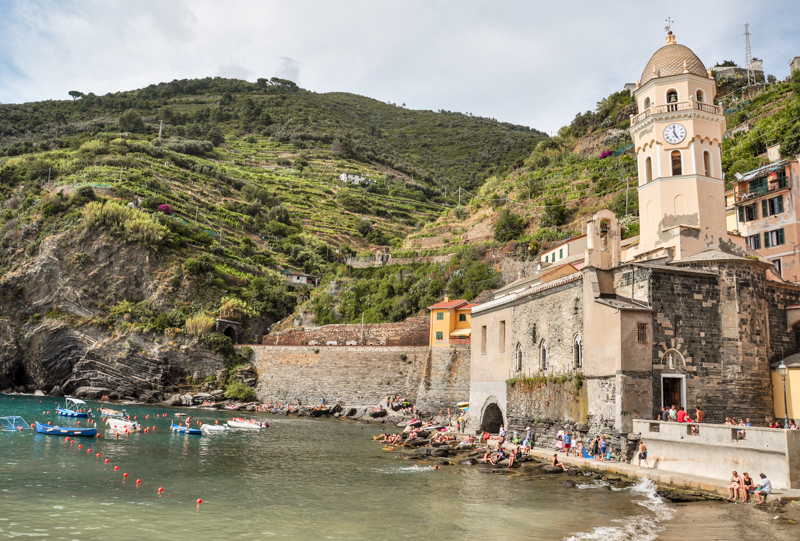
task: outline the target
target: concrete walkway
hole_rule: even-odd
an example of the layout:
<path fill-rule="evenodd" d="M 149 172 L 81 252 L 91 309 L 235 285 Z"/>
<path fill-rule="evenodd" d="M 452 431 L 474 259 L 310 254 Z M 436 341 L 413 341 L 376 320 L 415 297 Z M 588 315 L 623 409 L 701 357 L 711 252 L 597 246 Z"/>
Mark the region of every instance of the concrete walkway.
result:
<path fill-rule="evenodd" d="M 625 476 L 629 478 L 647 478 L 661 486 L 672 486 L 678 488 L 685 488 L 717 494 L 727 498 L 729 481 L 703 477 L 692 476 L 660 469 L 651 469 L 639 468 L 635 465 L 617 462 L 599 462 L 594 460 L 569 456 L 563 453 L 558 453 L 559 461 L 571 466 Z M 800 500 L 800 489 L 790 489 L 782 490 L 774 489 L 768 500 L 774 500 L 785 501 Z M 555 451 L 551 449 L 533 448 L 530 455 L 543 461 L 550 462 Z"/>

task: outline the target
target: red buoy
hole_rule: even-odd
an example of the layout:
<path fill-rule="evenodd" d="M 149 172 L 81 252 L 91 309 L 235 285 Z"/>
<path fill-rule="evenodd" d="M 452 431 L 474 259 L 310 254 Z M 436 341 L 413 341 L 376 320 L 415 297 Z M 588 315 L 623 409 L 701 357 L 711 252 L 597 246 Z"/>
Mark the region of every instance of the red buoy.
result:
<path fill-rule="evenodd" d="M 70 439 L 67 435 L 67 437 L 65 437 L 65 441 L 68 442 L 70 441 Z"/>
<path fill-rule="evenodd" d="M 79 449 L 82 449 L 82 444 L 79 444 Z"/>
<path fill-rule="evenodd" d="M 123 475 L 124 478 L 127 478 L 128 476 L 127 472 L 126 474 L 125 472 Z"/>
<path fill-rule="evenodd" d="M 163 487 L 159 487 L 158 490 L 159 495 L 161 492 L 162 494 L 164 490 Z"/>
<path fill-rule="evenodd" d="M 142 483 L 141 479 L 137 479 L 136 483 L 137 485 Z"/>
<path fill-rule="evenodd" d="M 100 457 L 100 453 L 97 453 L 96 456 L 98 459 Z"/>
<path fill-rule="evenodd" d="M 109 459 L 105 459 L 105 463 L 108 464 L 109 463 Z"/>
<path fill-rule="evenodd" d="M 119 470 L 119 466 L 115 466 L 114 470 L 117 471 Z"/>
<path fill-rule="evenodd" d="M 202 499 L 198 499 L 197 502 L 198 505 L 203 503 L 203 500 Z"/>

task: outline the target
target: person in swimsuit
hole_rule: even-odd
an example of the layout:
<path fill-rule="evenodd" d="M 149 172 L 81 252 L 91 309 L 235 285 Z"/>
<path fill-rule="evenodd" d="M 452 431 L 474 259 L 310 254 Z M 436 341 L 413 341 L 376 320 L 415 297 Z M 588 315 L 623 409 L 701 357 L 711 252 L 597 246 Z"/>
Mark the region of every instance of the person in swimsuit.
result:
<path fill-rule="evenodd" d="M 552 462 L 553 467 L 561 467 L 564 471 L 568 471 L 568 469 L 563 462 L 558 462 L 558 457 L 557 453 L 555 453 L 553 459 L 553 464 Z"/>
<path fill-rule="evenodd" d="M 649 464 L 647 458 L 647 449 L 643 441 L 640 441 L 639 448 L 638 463 L 638 467 L 642 467 L 641 466 L 642 461 L 644 461 L 646 468 L 649 469 Z"/>
<path fill-rule="evenodd" d="M 743 503 L 747 503 L 749 498 L 749 494 L 753 494 L 755 486 L 753 480 L 746 471 L 744 472 L 741 479 L 741 485 L 740 492 L 742 493 L 742 497 Z"/>
<path fill-rule="evenodd" d="M 737 499 L 738 491 L 742 488 L 741 479 L 735 470 L 733 472 L 730 483 L 728 488 L 729 496 L 728 501 L 734 501 Z"/>

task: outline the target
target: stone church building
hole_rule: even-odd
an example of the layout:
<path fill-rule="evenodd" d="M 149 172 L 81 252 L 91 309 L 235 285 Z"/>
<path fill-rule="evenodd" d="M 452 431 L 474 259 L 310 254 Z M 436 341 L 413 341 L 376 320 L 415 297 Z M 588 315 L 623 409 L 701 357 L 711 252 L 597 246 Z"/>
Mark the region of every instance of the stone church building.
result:
<path fill-rule="evenodd" d="M 495 431 L 501 423 L 518 430 L 546 420 L 556 427 L 569 423 L 622 437 L 632 431 L 632 420 L 654 418 L 664 405 L 701 406 L 708 422 L 723 422 L 726 416 L 747 417 L 762 425 L 774 417 L 771 364 L 800 350 L 800 337 L 792 326 L 800 317 L 800 288 L 781 280 L 771 263 L 748 248 L 743 238 L 727 231 L 720 145 L 727 127 L 723 110 L 714 104 L 716 82 L 699 58 L 670 32 L 666 44 L 651 57 L 633 93 L 640 113 L 632 117 L 630 130 L 638 160 L 640 237 L 621 240 L 618 218 L 609 210 L 596 211 L 585 224 L 586 236 L 573 240 L 584 249 L 565 251 L 570 255 L 552 263 L 542 262 L 541 271 L 495 292 L 491 301 L 472 308 L 470 426 Z"/>

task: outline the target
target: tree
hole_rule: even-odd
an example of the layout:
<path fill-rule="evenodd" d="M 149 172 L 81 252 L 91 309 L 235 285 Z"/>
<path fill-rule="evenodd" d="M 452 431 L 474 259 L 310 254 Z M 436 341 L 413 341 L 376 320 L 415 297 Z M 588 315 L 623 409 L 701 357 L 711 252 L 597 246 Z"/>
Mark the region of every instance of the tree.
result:
<path fill-rule="evenodd" d="M 372 223 L 366 219 L 362 219 L 357 226 L 357 230 L 359 234 L 365 237 L 373 230 Z"/>
<path fill-rule="evenodd" d="M 127 109 L 120 117 L 119 123 L 122 131 L 135 133 L 144 131 L 144 123 L 141 115 L 135 109 Z"/>
<path fill-rule="evenodd" d="M 81 92 L 76 90 L 72 90 L 67 93 L 73 98 L 73 100 L 79 99 L 77 98 L 81 98 L 85 95 Z"/>
<path fill-rule="evenodd" d="M 207 139 L 216 147 L 220 145 L 225 142 L 225 138 L 223 133 L 219 127 L 215 126 L 207 133 Z"/>
<path fill-rule="evenodd" d="M 781 145 L 780 152 L 782 157 L 791 159 L 800 154 L 800 124 L 796 124 L 786 135 Z"/>
<path fill-rule="evenodd" d="M 513 212 L 508 209 L 504 209 L 500 214 L 496 223 L 494 232 L 495 240 L 502 242 L 507 242 L 520 236 L 523 232 L 526 224 L 524 218 L 520 215 Z"/>
<path fill-rule="evenodd" d="M 566 222 L 567 212 L 566 206 L 561 198 L 557 196 L 555 196 L 545 199 L 544 204 L 545 207 L 541 225 L 545 227 L 558 226 L 562 225 Z"/>
<path fill-rule="evenodd" d="M 526 175 L 521 178 L 520 182 L 520 186 L 522 190 L 527 196 L 528 200 L 538 196 L 541 190 L 543 182 L 541 178 L 536 178 L 531 175 Z"/>

